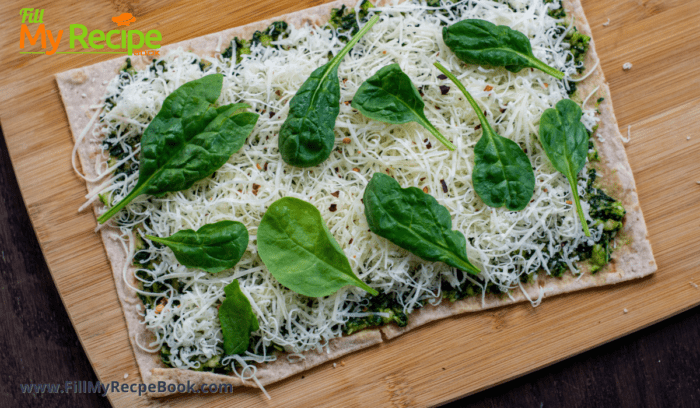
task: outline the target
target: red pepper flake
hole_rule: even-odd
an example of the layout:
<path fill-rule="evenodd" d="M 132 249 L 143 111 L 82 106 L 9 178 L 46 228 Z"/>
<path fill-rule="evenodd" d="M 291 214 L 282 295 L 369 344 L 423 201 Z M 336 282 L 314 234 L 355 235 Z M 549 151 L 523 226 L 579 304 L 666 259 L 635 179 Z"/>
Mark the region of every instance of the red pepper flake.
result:
<path fill-rule="evenodd" d="M 571 205 L 572 203 L 572 201 L 570 200 L 566 200 L 566 204 L 567 204 Z"/>
<path fill-rule="evenodd" d="M 280 90 L 276 90 L 275 93 L 278 97 L 281 96 L 281 92 Z"/>
<path fill-rule="evenodd" d="M 506 111 L 506 108 L 501 108 L 500 111 L 502 113 Z"/>
<path fill-rule="evenodd" d="M 262 168 L 262 166 L 258 163 L 256 163 L 256 166 L 258 170 L 261 170 Z"/>
<path fill-rule="evenodd" d="M 385 170 L 388 175 L 390 175 L 390 169 L 388 168 Z"/>
<path fill-rule="evenodd" d="M 332 196 L 336 198 L 340 197 L 339 196 L 339 191 L 337 191 L 330 194 L 332 195 Z"/>
<path fill-rule="evenodd" d="M 269 113 L 269 117 L 272 118 L 276 115 L 276 113 L 271 111 Z"/>
<path fill-rule="evenodd" d="M 265 114 L 266 113 L 266 109 L 263 109 L 261 112 L 261 114 Z"/>
<path fill-rule="evenodd" d="M 438 110 L 442 109 L 438 106 L 435 106 L 436 111 L 437 110 Z"/>
<path fill-rule="evenodd" d="M 353 168 L 352 170 L 356 172 L 360 172 L 360 169 L 358 168 Z"/>
<path fill-rule="evenodd" d="M 346 138 L 343 138 L 342 142 L 345 144 L 349 144 L 351 143 L 351 139 L 348 137 L 344 137 Z"/>
<path fill-rule="evenodd" d="M 384 49 L 383 54 L 386 54 L 388 52 L 385 50 Z"/>
<path fill-rule="evenodd" d="M 421 182 L 425 180 L 427 178 L 425 177 L 424 177 L 420 179 Z"/>
<path fill-rule="evenodd" d="M 254 183 L 252 186 L 252 191 L 254 195 L 257 195 L 258 193 L 258 191 L 260 187 L 260 185 Z"/>
<path fill-rule="evenodd" d="M 449 86 L 444 85 L 440 85 L 440 90 L 442 95 L 446 95 L 449 92 L 450 88 Z"/>
<path fill-rule="evenodd" d="M 548 192 L 547 188 L 543 188 L 544 193 L 545 192 Z"/>
<path fill-rule="evenodd" d="M 267 171 L 268 169 L 268 165 L 267 161 L 264 165 L 263 169 L 265 170 L 263 171 Z"/>
<path fill-rule="evenodd" d="M 490 85 L 486 85 L 486 88 L 485 86 L 484 91 L 488 91 L 486 92 L 493 90 L 493 87 Z"/>
<path fill-rule="evenodd" d="M 428 193 L 429 192 L 429 188 L 426 186 L 422 189 L 424 193 Z"/>
<path fill-rule="evenodd" d="M 346 105 L 350 105 L 350 101 L 344 101 L 345 106 Z"/>
<path fill-rule="evenodd" d="M 426 148 L 429 149 L 433 146 L 432 145 L 430 141 L 426 138 L 425 140 L 424 138 L 424 143 L 426 144 Z"/>
<path fill-rule="evenodd" d="M 548 83 L 543 83 L 544 87 L 547 88 L 548 88 Z"/>
<path fill-rule="evenodd" d="M 443 192 L 446 193 L 448 192 L 448 188 L 444 179 L 441 179 L 440 181 L 442 188 Z"/>
<path fill-rule="evenodd" d="M 437 78 L 441 80 L 443 80 L 447 79 L 447 76 L 443 74 L 439 74 Z"/>
<path fill-rule="evenodd" d="M 337 204 L 331 204 L 329 208 L 329 209 L 331 212 L 335 212 L 337 209 Z"/>
<path fill-rule="evenodd" d="M 479 130 L 481 128 L 481 124 L 477 124 L 479 125 L 476 125 L 474 129 L 477 130 Z"/>
<path fill-rule="evenodd" d="M 348 245 L 351 245 L 352 244 L 354 239 L 352 238 L 351 238 L 348 243 Z"/>

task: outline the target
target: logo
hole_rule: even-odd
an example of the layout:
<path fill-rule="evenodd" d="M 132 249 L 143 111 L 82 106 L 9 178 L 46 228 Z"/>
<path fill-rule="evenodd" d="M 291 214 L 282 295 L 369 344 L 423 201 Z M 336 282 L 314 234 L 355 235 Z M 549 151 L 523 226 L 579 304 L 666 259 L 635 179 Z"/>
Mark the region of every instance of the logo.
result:
<path fill-rule="evenodd" d="M 116 23 L 117 23 L 118 26 L 129 26 L 130 23 L 136 21 L 132 14 L 128 13 L 124 13 L 119 16 L 115 17 L 112 17 L 112 21 Z"/>
<path fill-rule="evenodd" d="M 65 30 L 49 30 L 44 23 L 44 9 L 22 8 L 20 12 L 21 20 L 19 45 L 21 54 L 117 54 L 158 56 L 162 34 L 157 30 L 150 30 L 145 33 L 139 30 L 123 29 L 115 29 L 105 32 L 98 29 L 90 31 L 84 24 L 70 24 L 68 28 L 68 39 L 70 51 L 57 51 Z M 131 13 L 124 13 L 111 19 L 119 27 L 128 27 L 137 20 Z M 25 51 L 28 42 L 29 46 L 41 45 L 41 51 Z M 35 30 L 33 35 L 29 25 Z"/>

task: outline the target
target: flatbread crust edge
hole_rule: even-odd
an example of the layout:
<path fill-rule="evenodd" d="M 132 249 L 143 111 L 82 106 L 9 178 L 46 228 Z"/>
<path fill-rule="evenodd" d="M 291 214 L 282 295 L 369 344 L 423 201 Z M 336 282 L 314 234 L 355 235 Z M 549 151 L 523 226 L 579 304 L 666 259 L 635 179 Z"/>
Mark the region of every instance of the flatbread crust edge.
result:
<path fill-rule="evenodd" d="M 585 275 L 578 280 L 572 276 L 540 279 L 538 283 L 524 287 L 532 299 L 539 296 L 539 285 L 543 288 L 545 297 L 586 288 L 615 283 L 652 274 L 656 268 L 636 192 L 634 181 L 620 137 L 602 70 L 598 68 L 584 83 L 579 84 L 580 95 L 585 95 L 600 84 L 598 93 L 608 96 L 600 106 L 601 120 L 598 134 L 605 138 L 605 143 L 596 143 L 602 160 L 601 169 L 607 178 L 613 176 L 622 189 L 621 200 L 628 211 L 623 232 L 629 243 L 615 250 L 613 262 L 595 275 Z M 158 353 L 150 353 L 144 350 L 153 337 L 141 320 L 143 305 L 132 287 L 137 286 L 132 267 L 126 264 L 128 250 L 118 240 L 118 229 L 103 226 L 101 233 L 106 252 L 111 264 L 118 295 L 122 305 L 132 347 L 144 383 L 156 383 L 160 381 L 174 384 L 190 382 L 196 386 L 213 383 L 255 387 L 253 381 L 243 381 L 239 377 L 165 367 Z M 382 342 L 382 333 L 390 339 L 426 323 L 453 315 L 496 307 L 526 300 L 524 294 L 517 292 L 510 298 L 487 296 L 484 302 L 478 297 L 450 303 L 446 301 L 437 306 L 428 306 L 412 313 L 407 327 L 401 328 L 391 325 L 331 340 L 325 352 L 305 352 L 305 359 L 297 363 L 289 363 L 283 354 L 277 361 L 258 367 L 257 376 L 262 385 L 273 383 L 347 354 Z M 126 57 L 115 59 L 57 74 L 56 78 L 74 139 L 77 140 L 91 119 L 88 107 L 102 101 L 107 82 L 117 74 Z M 331 9 L 341 5 L 354 6 L 358 0 L 340 0 L 331 3 L 162 47 L 163 52 L 181 47 L 187 50 L 208 50 L 209 56 L 221 51 L 234 36 L 249 38 L 257 30 L 262 30 L 275 21 L 283 20 L 297 27 L 305 23 L 321 25 L 327 21 Z M 103 160 L 98 144 L 79 143 L 78 153 L 84 173 L 89 177 L 96 177 L 97 169 Z M 570 14 L 575 17 L 578 29 L 587 35 L 591 34 L 579 0 L 565 0 L 564 4 Z M 586 62 L 587 67 L 593 66 L 598 59 L 592 39 Z M 151 62 L 149 57 L 132 57 L 132 63 L 140 69 Z M 97 182 L 86 182 L 90 194 L 101 184 Z M 171 392 L 147 394 L 153 397 L 168 396 Z"/>

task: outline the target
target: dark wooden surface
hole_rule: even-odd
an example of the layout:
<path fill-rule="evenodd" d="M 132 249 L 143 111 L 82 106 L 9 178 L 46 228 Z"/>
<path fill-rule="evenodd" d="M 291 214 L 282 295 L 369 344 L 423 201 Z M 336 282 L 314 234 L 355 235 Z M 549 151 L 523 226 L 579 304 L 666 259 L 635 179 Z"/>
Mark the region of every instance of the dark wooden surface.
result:
<path fill-rule="evenodd" d="M 73 328 L 50 275 L 33 230 L 17 184 L 4 139 L 0 130 L 0 348 L 0 407 L 109 407 L 108 399 L 95 394 L 53 394 L 35 395 L 21 394 L 20 383 L 62 383 L 73 380 L 97 381 L 95 374 Z M 451 407 L 471 406 L 484 407 L 700 407 L 700 308 L 695 308 L 653 326 L 554 365 L 447 405 Z"/>

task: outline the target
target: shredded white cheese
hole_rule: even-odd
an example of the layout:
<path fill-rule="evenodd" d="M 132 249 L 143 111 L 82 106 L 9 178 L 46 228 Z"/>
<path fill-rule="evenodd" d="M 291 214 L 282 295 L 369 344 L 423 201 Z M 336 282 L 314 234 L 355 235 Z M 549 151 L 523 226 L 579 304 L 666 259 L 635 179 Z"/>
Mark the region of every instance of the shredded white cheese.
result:
<path fill-rule="evenodd" d="M 630 142 L 631 140 L 631 125 L 628 125 L 627 132 L 627 137 L 621 136 L 622 141 L 625 143 L 625 144 Z"/>
<path fill-rule="evenodd" d="M 468 279 L 483 286 L 490 281 L 505 291 L 520 287 L 520 275 L 544 268 L 552 255 L 561 251 L 569 268 L 576 273 L 574 248 L 601 236 L 602 226 L 592 229 L 593 239 L 585 236 L 575 214 L 570 188 L 564 176 L 554 169 L 536 140 L 541 113 L 567 96 L 563 83 L 537 70 L 525 69 L 518 73 L 461 63 L 442 41 L 441 28 L 464 18 L 480 18 L 519 30 L 530 38 L 535 56 L 570 76 L 578 71 L 558 20 L 547 15 L 548 9 L 559 5 L 539 1 L 502 3 L 481 0 L 459 2 L 459 12 L 445 16 L 417 1 L 380 9 L 383 17 L 340 63 L 341 107 L 336 123 L 337 147 L 325 163 L 310 169 L 293 168 L 282 161 L 277 149 L 279 129 L 287 116 L 289 101 L 312 71 L 328 61 L 329 49 L 334 55 L 345 45 L 328 31 L 307 25 L 291 30 L 289 36 L 275 43 L 290 50 L 258 46 L 238 66 L 218 57 L 202 57 L 212 65 L 202 73 L 197 55 L 179 49 L 163 57 L 164 69 L 138 71 L 133 78 L 112 80 L 107 92 L 118 97 L 92 136 L 98 144 L 106 137 L 113 143 L 120 143 L 127 154 L 126 165 L 137 165 L 138 151 L 127 140 L 139 136 L 159 110 L 165 97 L 184 83 L 218 71 L 226 75 L 219 104 L 246 102 L 262 116 L 245 146 L 211 177 L 195 184 L 191 189 L 158 197 L 140 196 L 118 216 L 125 240 L 131 227 L 141 226 L 144 233 L 161 236 L 223 220 L 236 220 L 246 224 L 251 240 L 243 259 L 230 271 L 212 274 L 180 266 L 169 249 L 149 246 L 143 251 L 156 261 L 154 270 L 142 269 L 147 284 L 156 281 L 170 288 L 161 311 L 149 308 L 142 318 L 157 340 L 146 346 L 154 350 L 165 344 L 172 351 L 171 362 L 175 367 L 195 369 L 223 352 L 217 307 L 224 298 L 223 287 L 237 278 L 261 325 L 254 353 L 225 357 L 222 362 L 244 378 L 255 378 L 255 367 L 249 363 L 274 360 L 265 350 L 274 343 L 294 353 L 325 347 L 330 339 L 341 335 L 344 322 L 361 315 L 358 306 L 367 303 L 365 291 L 349 286 L 328 297 L 310 300 L 281 286 L 269 273 L 257 255 L 256 232 L 264 211 L 276 200 L 285 196 L 298 197 L 316 206 L 350 261 L 354 272 L 372 287 L 395 294 L 407 313 L 420 306 L 420 302 L 440 303 L 441 279 L 456 285 Z M 423 187 L 453 214 L 453 228 L 465 233 L 470 259 L 482 270 L 481 281 L 459 275 L 445 264 L 425 262 L 368 231 L 361 199 L 365 187 L 374 172 L 385 172 L 396 178 L 403 187 Z M 522 145 L 536 171 L 536 189 L 531 203 L 519 213 L 485 206 L 472 187 L 473 149 L 482 132 L 475 112 L 452 83 L 438 78 L 440 72 L 431 64 L 436 60 L 458 75 L 498 133 Z M 359 86 L 381 67 L 396 62 L 424 94 L 426 117 L 458 148 L 451 153 L 417 124 L 391 125 L 367 119 L 348 105 Z M 114 205 L 136 185 L 138 175 L 112 177 L 102 188 Z M 584 109 L 583 122 L 589 130 L 597 123 L 594 109 Z M 583 197 L 588 172 L 581 171 L 578 188 Z M 97 169 L 109 176 L 118 163 Z M 451 87 L 446 96 L 441 93 L 440 84 Z M 173 279 L 180 281 L 178 289 L 170 285 Z M 582 202 L 585 214 L 589 204 Z"/>

